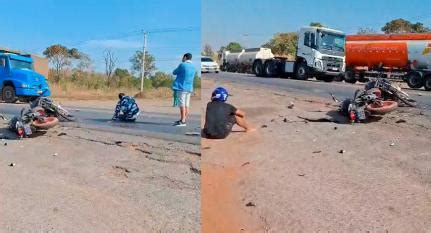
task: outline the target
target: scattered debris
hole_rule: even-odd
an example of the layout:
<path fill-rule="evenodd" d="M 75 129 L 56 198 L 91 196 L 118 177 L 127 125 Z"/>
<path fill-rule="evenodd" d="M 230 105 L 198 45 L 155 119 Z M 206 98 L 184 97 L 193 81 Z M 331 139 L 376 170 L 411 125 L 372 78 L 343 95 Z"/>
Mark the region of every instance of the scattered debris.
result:
<path fill-rule="evenodd" d="M 193 167 L 194 166 L 190 166 L 190 170 L 193 174 L 194 173 L 201 175 L 201 170 L 198 169 Z"/>
<path fill-rule="evenodd" d="M 334 129 L 335 130 L 337 130 L 339 128 L 335 126 Z"/>
<path fill-rule="evenodd" d="M 248 207 L 255 207 L 256 206 L 253 202 L 249 202 L 245 205 Z"/>
<path fill-rule="evenodd" d="M 270 123 L 271 122 L 274 122 L 275 120 L 276 119 L 271 119 Z"/>
<path fill-rule="evenodd" d="M 267 128 L 268 126 L 264 124 L 264 125 L 261 126 L 261 128 Z"/>
<path fill-rule="evenodd" d="M 289 109 L 293 109 L 294 105 L 293 101 L 292 103 L 291 101 L 288 106 Z"/>
<path fill-rule="evenodd" d="M 200 152 L 196 152 L 187 150 L 185 150 L 186 153 L 194 155 L 201 156 L 201 153 Z"/>
<path fill-rule="evenodd" d="M 151 152 L 143 149 L 137 148 L 135 148 L 135 150 L 141 152 L 145 154 L 154 154 Z"/>
<path fill-rule="evenodd" d="M 421 96 L 422 96 L 422 93 L 419 93 L 416 95 Z"/>
<path fill-rule="evenodd" d="M 390 145 L 390 146 L 394 146 L 396 144 L 392 142 Z"/>
<path fill-rule="evenodd" d="M 305 176 L 305 174 L 303 173 L 299 173 L 296 175 L 301 176 Z"/>
<path fill-rule="evenodd" d="M 58 153 L 54 153 L 53 156 L 58 156 Z"/>
<path fill-rule="evenodd" d="M 244 166 L 251 164 L 249 163 L 251 162 L 246 162 L 242 164 L 241 167 Z"/>
<path fill-rule="evenodd" d="M 6 141 L 4 144 L 4 146 L 7 146 L 8 145 Z"/>
<path fill-rule="evenodd" d="M 120 145 L 124 142 L 120 141 L 115 141 L 116 146 L 117 145 Z"/>
<path fill-rule="evenodd" d="M 337 103 L 341 101 L 338 100 L 338 97 L 337 99 L 333 93 L 330 93 L 331 97 L 332 97 L 333 101 Z"/>
<path fill-rule="evenodd" d="M 323 117 L 313 118 L 307 117 L 297 116 L 298 118 L 311 122 L 332 122 L 337 123 L 339 122 L 329 117 Z"/>
<path fill-rule="evenodd" d="M 207 146 L 209 147 L 203 147 L 202 149 L 204 150 L 211 149 L 211 147 Z"/>
<path fill-rule="evenodd" d="M 13 167 L 13 166 L 17 165 L 14 163 L 10 163 L 9 166 Z"/>
<path fill-rule="evenodd" d="M 406 120 L 402 119 L 400 119 L 395 122 L 396 123 L 406 123 Z"/>
<path fill-rule="evenodd" d="M 344 150 L 341 150 L 337 153 L 343 154 L 347 151 Z"/>
<path fill-rule="evenodd" d="M 130 170 L 124 167 L 118 166 L 118 165 L 113 167 L 116 169 L 119 169 L 124 171 L 124 172 L 128 173 L 132 172 Z"/>
<path fill-rule="evenodd" d="M 283 122 L 288 122 L 287 118 L 285 118 L 284 117 Z"/>
<path fill-rule="evenodd" d="M 68 135 L 66 133 L 62 132 L 57 135 L 58 136 L 63 136 Z"/>
<path fill-rule="evenodd" d="M 318 151 L 314 151 L 311 153 L 321 153 L 323 151 L 320 150 L 316 150 Z"/>
<path fill-rule="evenodd" d="M 186 132 L 185 135 L 188 136 L 199 136 L 202 135 L 198 132 Z"/>

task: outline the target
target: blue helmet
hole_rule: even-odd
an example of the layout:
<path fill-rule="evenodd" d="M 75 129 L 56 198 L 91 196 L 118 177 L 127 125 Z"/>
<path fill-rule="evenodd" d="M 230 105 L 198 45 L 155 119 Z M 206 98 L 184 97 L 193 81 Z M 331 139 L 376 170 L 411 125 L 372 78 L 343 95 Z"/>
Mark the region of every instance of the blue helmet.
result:
<path fill-rule="evenodd" d="M 221 87 L 217 87 L 212 93 L 212 95 L 211 100 L 214 101 L 221 102 L 225 102 L 227 100 L 228 96 L 228 92 L 225 88 Z"/>

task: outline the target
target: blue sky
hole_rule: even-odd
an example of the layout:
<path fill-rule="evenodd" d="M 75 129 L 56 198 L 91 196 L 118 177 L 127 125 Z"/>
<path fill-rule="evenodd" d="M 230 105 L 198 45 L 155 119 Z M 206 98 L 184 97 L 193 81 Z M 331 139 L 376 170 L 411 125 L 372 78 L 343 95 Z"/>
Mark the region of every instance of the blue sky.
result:
<path fill-rule="evenodd" d="M 191 52 L 197 65 L 200 61 L 199 56 L 201 46 L 200 17 L 201 9 L 200 0 L 177 1 L 173 0 L 105 0 L 101 1 L 89 0 L 0 0 L 2 11 L 2 21 L 0 37 L 0 47 L 6 47 L 41 54 L 45 48 L 53 44 L 62 44 L 68 47 L 75 47 L 91 56 L 96 70 L 103 71 L 103 52 L 110 47 L 118 59 L 118 66 L 122 68 L 130 68 L 129 58 L 133 55 L 135 50 L 142 50 L 143 36 L 138 31 L 142 29 L 149 30 L 173 28 L 185 30 L 149 34 L 148 43 L 149 52 L 156 57 L 156 67 L 160 70 L 169 72 L 177 66 L 185 52 Z"/>
<path fill-rule="evenodd" d="M 247 47 L 258 47 L 271 38 L 275 32 L 285 32 L 298 31 L 301 26 L 305 26 L 312 22 L 320 22 L 329 27 L 341 30 L 348 34 L 356 33 L 359 27 L 368 27 L 380 31 L 386 22 L 398 18 L 403 18 L 415 22 L 419 21 L 431 28 L 431 0 L 426 0 L 203 0 L 202 5 L 202 44 L 208 43 L 216 50 L 231 41 L 236 41 Z"/>

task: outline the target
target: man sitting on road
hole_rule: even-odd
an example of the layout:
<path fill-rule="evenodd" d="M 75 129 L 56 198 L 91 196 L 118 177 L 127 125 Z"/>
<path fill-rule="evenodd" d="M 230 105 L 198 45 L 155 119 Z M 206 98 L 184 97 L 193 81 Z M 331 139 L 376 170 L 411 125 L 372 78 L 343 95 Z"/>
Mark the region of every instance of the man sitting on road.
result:
<path fill-rule="evenodd" d="M 135 121 L 139 115 L 140 111 L 138 106 L 135 101 L 134 98 L 127 96 L 123 93 L 119 93 L 119 100 L 116 106 L 115 112 L 113 117 L 112 120 L 129 121 Z"/>
<path fill-rule="evenodd" d="M 222 139 L 227 137 L 232 130 L 234 124 L 236 124 L 242 128 L 247 132 L 255 131 L 255 129 L 251 127 L 245 118 L 245 113 L 230 104 L 226 103 L 228 95 L 227 90 L 222 87 L 218 87 L 213 91 L 211 99 L 212 101 L 207 104 L 206 113 L 205 125 L 203 131 L 203 136 L 207 138 L 214 139 Z"/>

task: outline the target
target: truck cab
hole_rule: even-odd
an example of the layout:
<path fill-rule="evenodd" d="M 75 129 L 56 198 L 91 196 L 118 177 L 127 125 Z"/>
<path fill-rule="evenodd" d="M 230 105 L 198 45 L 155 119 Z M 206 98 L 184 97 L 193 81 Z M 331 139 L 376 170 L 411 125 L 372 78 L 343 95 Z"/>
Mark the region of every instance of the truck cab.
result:
<path fill-rule="evenodd" d="M 327 28 L 315 27 L 302 27 L 298 35 L 298 41 L 296 59 L 296 70 L 301 69 L 299 72 L 305 72 L 305 75 L 313 75 L 320 79 L 331 79 L 331 76 L 337 76 L 343 73 L 345 69 L 345 34 L 340 31 Z M 287 71 L 294 72 L 291 70 L 285 70 Z"/>
<path fill-rule="evenodd" d="M 26 101 L 39 96 L 50 96 L 51 93 L 46 79 L 44 76 L 34 71 L 33 64 L 33 60 L 30 55 L 0 51 L 0 92 L 2 100 L 8 103 L 15 103 L 18 99 Z"/>
<path fill-rule="evenodd" d="M 321 27 L 302 27 L 298 33 L 297 48 L 296 54 L 293 60 L 289 60 L 284 58 L 256 59 L 253 64 L 253 71 L 257 76 L 268 77 L 272 77 L 280 75 L 290 75 L 299 80 L 305 80 L 312 76 L 319 80 L 331 81 L 335 78 L 341 78 L 345 70 L 345 34 L 340 31 Z"/>

